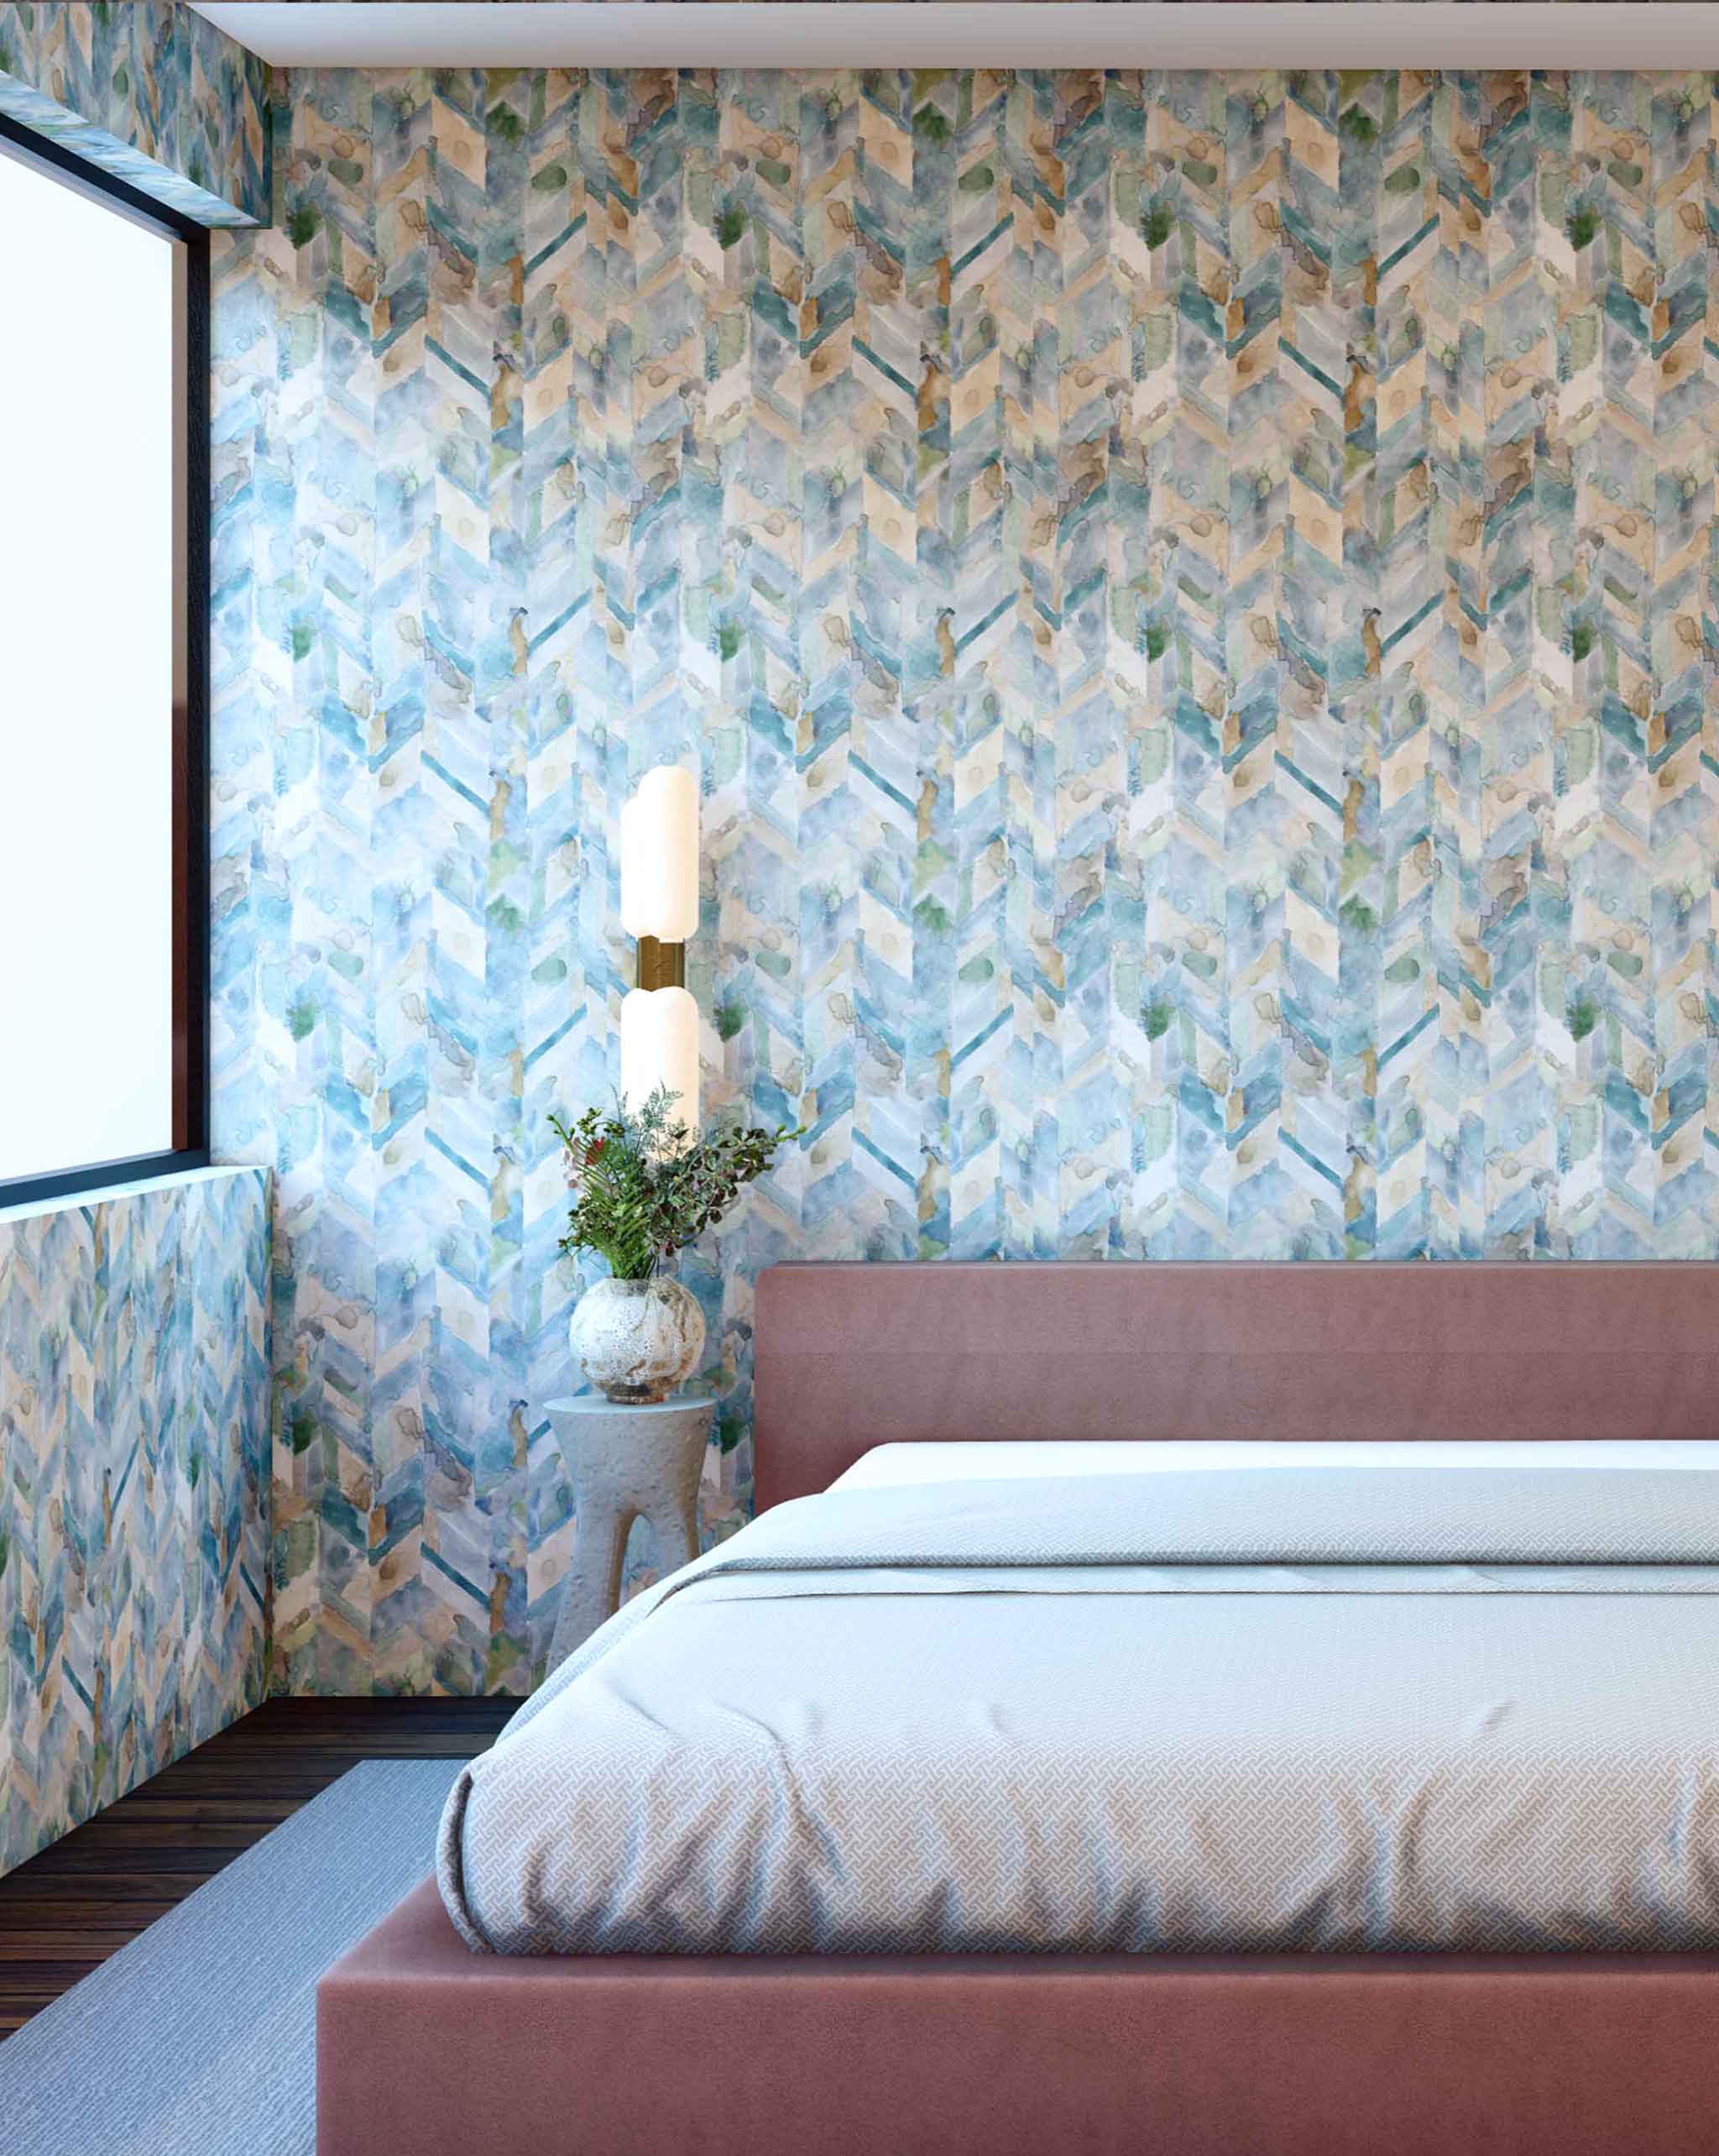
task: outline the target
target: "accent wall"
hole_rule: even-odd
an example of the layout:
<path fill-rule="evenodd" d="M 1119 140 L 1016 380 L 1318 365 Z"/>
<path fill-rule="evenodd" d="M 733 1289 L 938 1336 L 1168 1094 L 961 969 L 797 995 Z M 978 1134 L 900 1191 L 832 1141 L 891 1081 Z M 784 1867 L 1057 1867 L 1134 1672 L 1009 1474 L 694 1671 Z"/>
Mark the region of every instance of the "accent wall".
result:
<path fill-rule="evenodd" d="M 685 1268 L 710 1321 L 705 1384 L 721 1401 L 705 1504 L 713 1536 L 746 1508 L 751 1279 L 778 1257 L 1684 1258 L 1719 1253 L 1713 1168 L 1715 378 L 1719 322 L 1714 82 L 1706 76 L 843 72 L 801 76 L 666 71 L 291 74 L 276 154 L 277 226 L 217 242 L 217 1142 L 278 1169 L 275 1680 L 298 1690 L 525 1689 L 546 1650 L 572 1523 L 543 1401 L 565 1387 L 576 1269 L 556 1258 L 565 1193 L 546 1114 L 607 1093 L 630 955 L 618 929 L 613 832 L 629 787 L 657 760 L 696 758 L 704 788 L 703 920 L 689 976 L 706 1017 L 707 1097 L 808 1134 Z"/>

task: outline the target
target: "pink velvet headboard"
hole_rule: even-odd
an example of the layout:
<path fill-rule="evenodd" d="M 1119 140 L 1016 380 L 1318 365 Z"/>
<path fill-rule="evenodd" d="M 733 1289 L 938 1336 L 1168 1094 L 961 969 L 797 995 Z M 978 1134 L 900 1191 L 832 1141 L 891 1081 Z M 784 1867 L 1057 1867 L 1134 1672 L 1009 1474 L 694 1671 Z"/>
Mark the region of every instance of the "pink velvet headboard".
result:
<path fill-rule="evenodd" d="M 1719 1436 L 1719 1265 L 1706 1264 L 953 1263 L 780 1265 L 759 1277 L 755 1310 L 755 1493 L 759 1509 L 820 1489 L 872 1446 L 891 1441 L 1047 1438 L 1659 1438 Z"/>

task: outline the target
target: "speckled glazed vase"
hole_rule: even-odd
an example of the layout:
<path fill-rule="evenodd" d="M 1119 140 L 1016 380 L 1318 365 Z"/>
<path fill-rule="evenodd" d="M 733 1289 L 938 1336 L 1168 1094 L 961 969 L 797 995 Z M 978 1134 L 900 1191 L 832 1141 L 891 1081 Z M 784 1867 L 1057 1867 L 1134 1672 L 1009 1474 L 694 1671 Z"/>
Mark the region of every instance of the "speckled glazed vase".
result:
<path fill-rule="evenodd" d="M 663 1401 L 696 1365 L 703 1346 L 705 1330 L 702 1311 L 695 1297 L 676 1279 L 658 1276 L 639 1282 L 606 1278 L 593 1284 L 578 1300 L 570 1322 L 570 1345 L 588 1379 L 611 1400 L 623 1404 Z"/>

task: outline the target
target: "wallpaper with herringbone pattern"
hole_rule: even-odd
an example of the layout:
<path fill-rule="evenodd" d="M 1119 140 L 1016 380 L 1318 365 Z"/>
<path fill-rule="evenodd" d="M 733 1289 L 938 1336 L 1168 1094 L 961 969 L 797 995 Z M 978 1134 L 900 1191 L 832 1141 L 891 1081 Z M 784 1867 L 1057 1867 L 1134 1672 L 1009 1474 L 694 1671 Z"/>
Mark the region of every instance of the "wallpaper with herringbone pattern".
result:
<path fill-rule="evenodd" d="M 776 1257 L 1711 1257 L 1714 785 L 1706 692 L 1714 639 L 1716 112 L 1708 76 L 886 73 L 750 76 L 668 72 L 293 76 L 278 228 L 217 243 L 217 1139 L 280 1170 L 275 1571 L 280 1682 L 308 1688 L 522 1688 L 544 1651 L 572 1527 L 543 1400 L 564 1387 L 573 1273 L 554 1256 L 564 1193 L 546 1117 L 609 1086 L 628 955 L 615 918 L 615 814 L 643 767 L 696 756 L 704 782 L 704 913 L 690 980 L 706 1014 L 707 1095 L 810 1133 L 685 1269 L 706 1305 L 722 1442 L 706 1483 L 712 1533 L 746 1505 L 751 1279 Z"/>
<path fill-rule="evenodd" d="M 107 4 L 76 4 L 76 0 L 0 0 L 0 113 L 205 225 L 265 222 L 270 205 L 269 71 L 264 62 L 179 0 L 112 0 Z"/>
<path fill-rule="evenodd" d="M 268 1552 L 266 1279 L 269 1244 L 268 1177 L 249 1170 L 207 1171 L 115 1196 L 0 1217 L 0 1872 L 4 1872 L 256 1703 L 263 1691 Z"/>

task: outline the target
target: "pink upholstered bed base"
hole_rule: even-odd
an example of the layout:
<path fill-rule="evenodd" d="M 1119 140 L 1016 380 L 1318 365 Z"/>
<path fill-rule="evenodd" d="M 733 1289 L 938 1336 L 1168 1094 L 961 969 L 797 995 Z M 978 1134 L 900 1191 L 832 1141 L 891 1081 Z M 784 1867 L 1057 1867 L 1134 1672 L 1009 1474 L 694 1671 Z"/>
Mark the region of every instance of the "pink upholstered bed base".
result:
<path fill-rule="evenodd" d="M 319 2156 L 1710 2156 L 1719 2146 L 1719 1957 L 1369 1958 L 507 1959 L 468 1955 L 428 1881 L 326 1976 L 318 1992 Z M 1719 1435 L 1719 1266 L 975 1266 L 776 1268 L 758 1284 L 756 1362 L 757 1484 L 762 1504 L 822 1487 L 868 1446 L 891 1439 L 1045 1436 L 1709 1436 Z"/>
<path fill-rule="evenodd" d="M 458 1939 L 429 1881 L 325 1978 L 318 1997 L 319 2156 L 1711 2156 L 1719 2143 L 1719 1975 L 1712 1964 L 1672 1960 L 886 1960 L 473 1959 Z"/>

